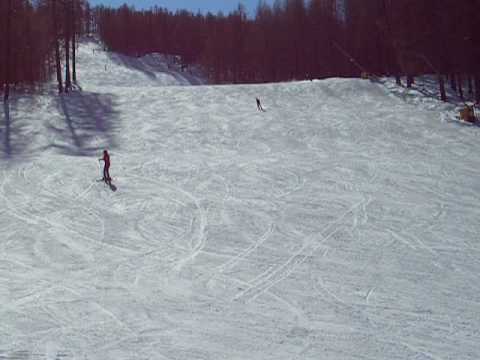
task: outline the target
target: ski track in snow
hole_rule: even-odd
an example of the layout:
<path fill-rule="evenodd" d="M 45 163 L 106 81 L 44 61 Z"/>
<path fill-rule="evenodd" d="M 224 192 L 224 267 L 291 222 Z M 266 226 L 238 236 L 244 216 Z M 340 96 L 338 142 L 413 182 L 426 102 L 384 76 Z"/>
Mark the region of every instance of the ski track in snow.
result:
<path fill-rule="evenodd" d="M 480 189 L 479 128 L 450 123 L 451 109 L 418 93 L 397 90 L 389 78 L 377 83 L 362 80 L 344 79 L 257 85 L 215 86 L 184 86 L 205 83 L 194 71 L 182 73 L 164 57 L 153 55 L 136 59 L 104 52 L 94 42 L 82 43 L 78 51 L 78 75 L 82 90 L 60 98 L 47 88 L 35 96 L 17 95 L 0 115 L 0 229 L 0 359 L 157 359 L 180 360 L 207 359 L 450 359 L 476 360 L 480 357 L 479 218 Z M 100 182 L 98 159 L 104 146 L 110 148 L 116 193 Z M 256 112 L 255 97 L 259 97 L 268 111 Z M 3 130 L 9 113 L 9 133 Z"/>

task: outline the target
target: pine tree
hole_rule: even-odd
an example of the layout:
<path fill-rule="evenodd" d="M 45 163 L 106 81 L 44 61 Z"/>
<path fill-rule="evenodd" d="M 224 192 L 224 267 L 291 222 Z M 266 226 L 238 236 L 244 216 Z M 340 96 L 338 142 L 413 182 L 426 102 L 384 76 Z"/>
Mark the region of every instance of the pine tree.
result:
<path fill-rule="evenodd" d="M 4 102 L 8 101 L 10 92 L 10 74 L 12 70 L 11 67 L 12 62 L 11 59 L 11 28 L 13 13 L 12 0 L 7 0 L 6 22 L 5 41 L 5 65 L 4 70 L 5 68 L 4 80 L 5 84 L 4 91 Z"/>
<path fill-rule="evenodd" d="M 55 63 L 56 73 L 58 88 L 58 92 L 61 93 L 63 92 L 63 85 L 61 69 L 60 48 L 59 42 L 58 21 L 57 4 L 57 0 L 51 0 L 52 14 L 53 34 L 53 38 L 55 50 Z"/>

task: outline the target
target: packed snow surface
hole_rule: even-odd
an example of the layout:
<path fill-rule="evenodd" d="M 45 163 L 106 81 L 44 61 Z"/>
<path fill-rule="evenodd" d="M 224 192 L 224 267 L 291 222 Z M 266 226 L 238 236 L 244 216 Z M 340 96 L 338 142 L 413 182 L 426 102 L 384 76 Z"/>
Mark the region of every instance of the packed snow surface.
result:
<path fill-rule="evenodd" d="M 203 83 L 200 77 L 165 66 L 158 56 L 131 59 L 103 52 L 95 43 L 86 43 L 79 50 L 78 76 L 81 89 L 62 97 L 55 95 L 54 86 L 38 95 L 17 95 L 1 112 L 0 215 L 0 359 L 147 359 L 200 360 L 387 359 L 478 360 L 480 356 L 480 128 L 447 121 L 451 114 L 445 105 L 413 91 L 409 99 L 392 91 L 388 84 L 349 79 L 245 86 L 165 86 Z M 98 181 L 101 169 L 98 159 L 105 147 L 111 152 L 111 172 L 117 193 Z M 258 112 L 254 97 L 260 97 L 267 112 Z"/>

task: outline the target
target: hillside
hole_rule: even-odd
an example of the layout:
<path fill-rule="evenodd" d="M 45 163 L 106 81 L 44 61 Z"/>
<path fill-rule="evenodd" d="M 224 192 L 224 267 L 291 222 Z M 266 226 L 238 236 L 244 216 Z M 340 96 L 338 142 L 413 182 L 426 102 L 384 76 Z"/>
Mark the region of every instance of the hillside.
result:
<path fill-rule="evenodd" d="M 53 84 L 38 95 L 16 95 L 0 117 L 2 148 L 0 163 L 0 312 L 0 359 L 168 359 L 172 360 L 413 359 L 479 359 L 480 291 L 479 282 L 480 187 L 479 128 L 449 121 L 453 109 L 420 93 L 400 94 L 392 91 L 390 79 L 381 84 L 351 78 L 263 85 L 181 86 L 204 83 L 200 77 L 169 68 L 159 55 L 136 59 L 103 53 L 94 43 L 84 43 L 79 53 L 80 90 L 63 97 L 55 96 Z M 111 174 L 119 190 L 115 193 L 98 181 L 102 149 L 108 148 L 112 157 Z M 267 111 L 257 112 L 254 97 L 260 97 Z"/>

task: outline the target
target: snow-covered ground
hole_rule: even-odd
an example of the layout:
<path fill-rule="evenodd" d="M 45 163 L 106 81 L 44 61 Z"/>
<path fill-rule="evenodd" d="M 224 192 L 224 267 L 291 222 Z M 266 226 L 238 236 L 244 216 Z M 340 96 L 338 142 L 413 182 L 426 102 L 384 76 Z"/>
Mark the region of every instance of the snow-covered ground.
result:
<path fill-rule="evenodd" d="M 172 69 L 162 73 L 158 57 L 130 59 L 93 51 L 94 43 L 82 45 L 79 55 L 79 79 L 82 90 L 60 98 L 48 90 L 37 96 L 18 95 L 1 113 L 0 206 L 0 359 L 147 359 L 198 360 L 389 359 L 478 360 L 480 356 L 480 128 L 449 122 L 452 112 L 441 103 L 413 92 L 414 101 L 407 101 L 384 84 L 350 79 L 244 86 L 162 86 L 197 82 Z M 100 182 L 99 158 L 104 147 L 111 151 L 115 193 Z M 268 112 L 257 112 L 254 97 L 261 98 Z"/>

